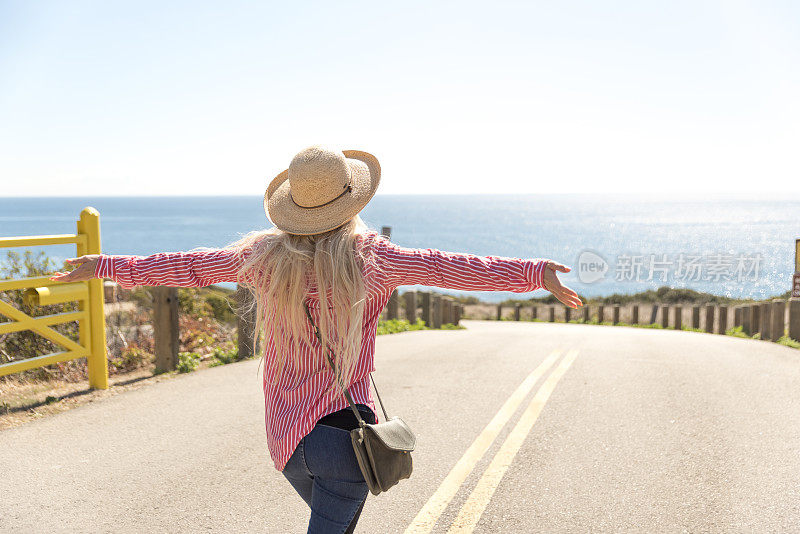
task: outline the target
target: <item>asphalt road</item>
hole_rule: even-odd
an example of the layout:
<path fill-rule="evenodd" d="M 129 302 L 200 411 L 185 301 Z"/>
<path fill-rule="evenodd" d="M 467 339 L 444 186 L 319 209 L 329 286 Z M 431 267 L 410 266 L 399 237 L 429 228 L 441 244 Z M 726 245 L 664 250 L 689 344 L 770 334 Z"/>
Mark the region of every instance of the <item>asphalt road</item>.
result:
<path fill-rule="evenodd" d="M 464 321 L 467 330 L 414 332 L 378 337 L 375 378 L 391 415 L 400 414 L 418 435 L 414 474 L 386 494 L 369 496 L 356 532 L 380 533 L 431 532 L 800 532 L 800 351 L 766 342 L 691 332 L 570 324 Z M 0 432 L 0 532 L 304 532 L 310 511 L 268 459 L 263 422 L 263 397 L 255 359 L 181 376 Z"/>

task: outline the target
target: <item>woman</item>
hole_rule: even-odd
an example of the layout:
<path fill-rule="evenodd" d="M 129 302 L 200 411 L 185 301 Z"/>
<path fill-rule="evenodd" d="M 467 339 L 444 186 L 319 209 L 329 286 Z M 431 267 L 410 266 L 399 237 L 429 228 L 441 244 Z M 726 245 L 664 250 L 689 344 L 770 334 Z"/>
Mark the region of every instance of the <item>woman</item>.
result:
<path fill-rule="evenodd" d="M 338 151 L 314 145 L 296 155 L 288 168 L 269 184 L 264 200 L 265 212 L 275 227 L 252 232 L 224 248 L 155 254 L 150 256 L 89 255 L 67 260 L 78 268 L 68 273 L 57 273 L 52 280 L 71 281 L 108 277 L 124 288 L 156 285 L 198 287 L 223 282 L 236 282 L 250 289 L 257 312 L 253 347 L 260 337 L 266 341 L 263 378 L 268 448 L 274 463 L 312 510 L 307 532 L 352 532 L 369 491 L 355 459 L 348 431 L 358 426 L 321 348 L 329 344 L 336 356 L 336 369 L 366 421 L 378 422 L 369 384 L 369 373 L 374 370 L 374 346 L 378 319 L 395 287 L 414 284 L 464 290 L 490 290 L 526 293 L 543 287 L 573 309 L 583 305 L 575 292 L 561 285 L 555 271 L 568 272 L 569 268 L 549 260 L 476 255 L 400 247 L 367 227 L 358 214 L 374 195 L 380 180 L 380 167 L 374 155 L 358 151 Z M 307 304 L 324 343 L 318 342 L 302 304 Z"/>

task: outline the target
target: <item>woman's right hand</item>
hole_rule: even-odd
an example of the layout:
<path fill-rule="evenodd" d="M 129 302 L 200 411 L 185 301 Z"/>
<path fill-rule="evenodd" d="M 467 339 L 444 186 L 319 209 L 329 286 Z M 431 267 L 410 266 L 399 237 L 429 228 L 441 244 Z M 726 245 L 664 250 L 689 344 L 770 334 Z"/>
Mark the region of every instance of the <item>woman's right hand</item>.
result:
<path fill-rule="evenodd" d="M 61 282 L 73 282 L 89 280 L 95 278 L 94 274 L 100 255 L 95 254 L 91 255 L 86 255 L 76 258 L 71 258 L 66 260 L 68 263 L 79 266 L 75 269 L 68 272 L 58 272 L 53 275 L 50 280 Z"/>
<path fill-rule="evenodd" d="M 569 307 L 577 309 L 579 306 L 583 306 L 582 302 L 575 291 L 567 287 L 562 285 L 556 274 L 557 271 L 568 272 L 571 270 L 569 267 L 553 261 L 548 261 L 545 267 L 543 278 L 544 288 L 555 296 L 560 301 Z"/>

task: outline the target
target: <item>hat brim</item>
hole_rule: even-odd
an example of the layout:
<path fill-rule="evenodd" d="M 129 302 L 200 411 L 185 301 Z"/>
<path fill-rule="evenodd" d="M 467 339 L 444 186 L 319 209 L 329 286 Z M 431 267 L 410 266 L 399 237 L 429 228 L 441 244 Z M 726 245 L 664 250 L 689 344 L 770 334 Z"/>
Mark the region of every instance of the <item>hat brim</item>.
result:
<path fill-rule="evenodd" d="M 288 177 L 288 168 L 271 181 L 264 196 L 264 207 L 267 217 L 274 225 L 287 233 L 301 235 L 311 235 L 326 232 L 342 225 L 360 212 L 374 195 L 380 182 L 381 169 L 376 157 L 366 152 L 353 150 L 344 150 L 343 153 L 351 170 L 351 190 L 329 204 L 312 208 L 305 208 L 297 205 L 291 198 Z"/>

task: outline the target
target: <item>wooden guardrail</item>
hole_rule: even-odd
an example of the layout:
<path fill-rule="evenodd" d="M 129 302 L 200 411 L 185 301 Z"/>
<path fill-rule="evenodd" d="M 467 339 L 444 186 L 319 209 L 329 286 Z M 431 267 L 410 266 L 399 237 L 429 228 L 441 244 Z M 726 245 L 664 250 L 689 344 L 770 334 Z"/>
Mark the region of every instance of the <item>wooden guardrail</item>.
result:
<path fill-rule="evenodd" d="M 585 323 L 594 322 L 609 324 L 654 324 L 658 322 L 664 328 L 681 329 L 685 326 L 694 329 L 701 329 L 709 333 L 725 334 L 731 327 L 742 327 L 742 331 L 749 336 L 759 334 L 762 340 L 776 341 L 784 335 L 800 342 L 800 298 L 793 297 L 787 300 L 782 299 L 734 306 L 732 314 L 730 306 L 709 304 L 703 306 L 695 305 L 688 307 L 678 304 L 634 304 L 626 306 L 614 305 L 587 305 L 577 311 L 562 305 L 533 305 L 529 307 L 531 320 L 546 316 L 549 322 L 568 322 L 572 321 Z M 521 320 L 524 307 L 517 303 L 509 320 Z M 500 303 L 497 307 L 497 320 L 503 319 L 503 307 Z M 649 322 L 641 323 L 640 319 L 650 309 Z M 545 309 L 547 315 L 540 313 L 539 309 Z"/>
<path fill-rule="evenodd" d="M 0 314 L 7 316 L 12 321 L 0 323 L 0 334 L 29 330 L 38 334 L 66 350 L 10 362 L 0 365 L 0 376 L 83 357 L 87 358 L 89 386 L 96 389 L 108 389 L 108 372 L 106 352 L 103 283 L 101 279 L 69 283 L 51 281 L 48 276 L 21 279 L 0 280 L 0 292 L 24 289 L 23 300 L 29 306 L 44 305 L 76 301 L 80 310 L 34 317 L 0 300 Z M 0 248 L 75 244 L 77 256 L 101 253 L 99 212 L 91 206 L 82 210 L 76 225 L 78 231 L 74 234 L 7 237 L 0 237 Z M 78 343 L 50 327 L 65 323 L 78 320 L 79 338 Z"/>

